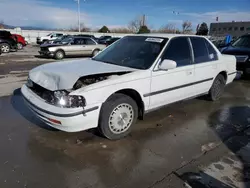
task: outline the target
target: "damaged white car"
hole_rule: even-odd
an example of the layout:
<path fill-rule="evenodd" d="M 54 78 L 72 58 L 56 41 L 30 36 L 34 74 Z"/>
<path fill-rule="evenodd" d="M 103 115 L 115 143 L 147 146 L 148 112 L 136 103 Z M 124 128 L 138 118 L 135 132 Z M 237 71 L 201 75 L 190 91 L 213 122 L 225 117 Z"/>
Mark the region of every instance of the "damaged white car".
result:
<path fill-rule="evenodd" d="M 40 66 L 30 71 L 28 81 L 22 88 L 22 93 L 26 102 L 31 109 L 39 118 L 52 127 L 69 132 L 73 132 L 85 130 L 98 127 L 101 133 L 106 137 L 110 139 L 119 139 L 127 135 L 138 118 L 142 118 L 145 113 L 171 103 L 189 98 L 207 94 L 211 100 L 215 100 L 219 99 L 226 85 L 234 80 L 236 73 L 236 60 L 234 56 L 226 55 L 222 55 L 206 38 L 197 36 L 153 34 L 141 35 L 127 36 L 113 44 L 91 59 L 52 63 Z"/>

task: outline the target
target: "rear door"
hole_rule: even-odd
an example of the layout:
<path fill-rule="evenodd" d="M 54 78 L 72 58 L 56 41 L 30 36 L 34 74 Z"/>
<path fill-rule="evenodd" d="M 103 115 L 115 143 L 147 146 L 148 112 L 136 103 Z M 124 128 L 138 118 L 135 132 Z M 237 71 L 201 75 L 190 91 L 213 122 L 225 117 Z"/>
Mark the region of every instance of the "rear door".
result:
<path fill-rule="evenodd" d="M 83 50 L 85 51 L 83 53 L 86 55 L 92 55 L 93 50 L 97 47 L 96 43 L 90 38 L 86 38 L 85 41 L 85 46 Z"/>
<path fill-rule="evenodd" d="M 65 46 L 66 51 L 65 49 L 67 55 L 82 55 L 84 54 L 84 50 L 83 50 L 85 47 L 85 39 L 83 38 L 74 38 L 72 43 L 70 44 L 72 45 Z"/>
<path fill-rule="evenodd" d="M 219 66 L 218 55 L 216 51 L 213 47 L 205 38 L 199 37 L 190 37 L 191 42 L 193 50 L 195 67 L 195 90 L 197 95 L 202 94 L 208 92 L 211 87 L 213 80 L 216 76 L 218 72 Z"/>

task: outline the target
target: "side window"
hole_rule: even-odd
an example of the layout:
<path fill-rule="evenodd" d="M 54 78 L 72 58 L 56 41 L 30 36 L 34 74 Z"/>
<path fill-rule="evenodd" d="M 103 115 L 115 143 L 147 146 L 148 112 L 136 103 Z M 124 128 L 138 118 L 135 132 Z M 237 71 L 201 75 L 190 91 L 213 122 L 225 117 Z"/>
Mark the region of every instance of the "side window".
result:
<path fill-rule="evenodd" d="M 93 40 L 89 39 L 85 39 L 86 44 L 89 45 L 95 45 L 95 42 Z"/>
<path fill-rule="evenodd" d="M 73 45 L 80 45 L 84 44 L 84 39 L 79 38 L 75 38 L 77 39 L 74 39 Z"/>
<path fill-rule="evenodd" d="M 215 51 L 213 50 L 215 49 L 210 49 L 212 53 L 211 52 L 211 56 L 208 50 L 208 44 L 207 46 L 206 42 L 209 44 L 206 40 L 207 39 L 196 37 L 190 37 L 194 53 L 194 57 L 195 63 L 199 63 L 208 62 L 213 60 L 218 57 L 214 57 L 217 56 Z M 211 48 L 212 48 L 211 44 L 210 47 Z"/>
<path fill-rule="evenodd" d="M 210 61 L 213 61 L 218 60 L 218 56 L 216 51 L 212 45 L 206 40 L 204 38 L 206 45 L 206 46 L 208 50 L 209 56 Z"/>
<path fill-rule="evenodd" d="M 179 37 L 171 40 L 166 50 L 163 55 L 162 59 L 168 59 L 173 60 L 177 63 L 177 67 L 186 66 L 186 65 L 190 65 L 192 60 L 191 55 L 189 43 L 187 38 L 183 37 Z"/>

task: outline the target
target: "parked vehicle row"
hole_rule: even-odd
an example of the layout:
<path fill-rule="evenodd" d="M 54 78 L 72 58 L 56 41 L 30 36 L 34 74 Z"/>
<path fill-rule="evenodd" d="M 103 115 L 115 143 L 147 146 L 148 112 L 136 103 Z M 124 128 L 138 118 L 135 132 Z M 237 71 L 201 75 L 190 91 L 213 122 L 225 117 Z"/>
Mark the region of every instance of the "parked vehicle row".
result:
<path fill-rule="evenodd" d="M 11 51 L 15 51 L 23 49 L 23 47 L 27 45 L 27 44 L 24 37 L 18 34 L 12 34 L 8 31 L 4 30 L 0 30 L 0 54 L 3 53 L 9 53 Z"/>
<path fill-rule="evenodd" d="M 217 100 L 222 96 L 225 86 L 232 82 L 236 76 L 236 60 L 235 56 L 221 54 L 219 50 L 207 39 L 201 36 L 185 35 L 155 34 L 126 36 L 116 42 L 101 52 L 91 59 L 69 61 L 65 62 L 58 62 L 41 65 L 30 71 L 27 83 L 23 85 L 21 91 L 27 104 L 31 109 L 35 115 L 51 127 L 68 132 L 75 132 L 89 129 L 96 128 L 106 137 L 113 140 L 122 138 L 126 136 L 130 133 L 133 126 L 138 118 L 143 119 L 144 114 L 174 102 L 191 98 L 202 95 L 207 95 L 211 101 Z M 92 39 L 81 37 L 83 38 L 74 37 L 74 41 L 84 42 Z M 69 48 L 74 46 L 69 45 Z"/>
<path fill-rule="evenodd" d="M 58 59 L 58 60 L 68 56 L 78 56 L 82 55 L 89 56 L 94 56 L 108 46 L 114 42 L 120 39 L 121 38 L 114 37 L 116 38 L 108 37 L 102 37 L 101 40 L 97 40 L 93 35 L 65 35 L 53 40 L 49 40 L 44 43 L 40 45 L 40 52 L 39 50 L 40 55 L 53 58 Z"/>
<path fill-rule="evenodd" d="M 62 59 L 67 56 L 77 56 L 81 55 L 94 56 L 106 47 L 106 45 L 102 45 L 97 43 L 96 41 L 91 38 L 84 37 L 78 36 L 69 36 L 58 43 L 50 44 L 45 44 L 41 45 L 39 53 L 43 56 L 51 57 L 57 59 Z"/>

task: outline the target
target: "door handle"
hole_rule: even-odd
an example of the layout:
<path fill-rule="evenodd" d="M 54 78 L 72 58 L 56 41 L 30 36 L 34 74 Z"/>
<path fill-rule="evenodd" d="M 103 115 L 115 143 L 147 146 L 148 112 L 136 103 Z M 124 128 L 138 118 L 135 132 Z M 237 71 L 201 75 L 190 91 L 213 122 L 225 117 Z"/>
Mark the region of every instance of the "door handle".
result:
<path fill-rule="evenodd" d="M 188 75 L 192 75 L 192 71 L 187 71 L 186 74 Z"/>
<path fill-rule="evenodd" d="M 81 47 L 85 47 L 87 46 L 83 46 Z"/>

